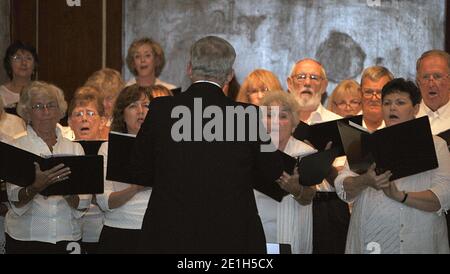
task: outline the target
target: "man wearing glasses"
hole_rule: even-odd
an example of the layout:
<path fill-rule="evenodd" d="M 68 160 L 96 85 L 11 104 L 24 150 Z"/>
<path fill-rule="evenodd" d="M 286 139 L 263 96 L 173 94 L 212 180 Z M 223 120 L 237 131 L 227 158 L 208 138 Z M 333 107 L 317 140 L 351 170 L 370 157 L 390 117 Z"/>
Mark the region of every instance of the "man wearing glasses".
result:
<path fill-rule="evenodd" d="M 450 127 L 450 83 L 449 76 L 450 56 L 447 52 L 439 50 L 431 50 L 422 54 L 422 56 L 418 59 L 416 67 L 416 79 L 422 95 L 423 99 L 420 106 L 418 117 L 427 115 L 430 120 L 431 127 L 433 134 L 438 134 L 449 129 Z"/>
<path fill-rule="evenodd" d="M 312 245 L 314 254 L 344 254 L 346 239 L 350 215 L 348 205 L 339 199 L 331 182 L 324 180 L 321 184 L 317 185 L 315 190 L 316 192 L 312 204 L 306 206 L 311 207 L 312 223 L 306 221 L 302 224 L 305 229 L 312 230 Z M 300 106 L 299 116 L 300 120 L 308 124 L 314 124 L 343 118 L 325 108 L 321 105 L 321 97 L 325 93 L 328 83 L 325 70 L 321 64 L 317 61 L 312 59 L 304 59 L 297 62 L 293 67 L 290 75 L 287 79 L 288 89 L 295 97 Z"/>
<path fill-rule="evenodd" d="M 313 59 L 304 59 L 297 62 L 293 67 L 290 75 L 287 79 L 288 91 L 294 95 L 301 107 L 299 115 L 300 120 L 308 124 L 313 124 L 343 118 L 338 115 L 328 110 L 322 106 L 321 101 L 322 96 L 326 91 L 328 81 L 325 70 L 319 62 Z"/>
<path fill-rule="evenodd" d="M 363 125 L 366 128 L 371 132 L 384 127 L 384 123 L 382 115 L 381 106 L 381 91 L 385 84 L 394 78 L 392 73 L 386 68 L 381 66 L 373 66 L 365 69 L 363 72 L 361 79 L 362 103 Z"/>

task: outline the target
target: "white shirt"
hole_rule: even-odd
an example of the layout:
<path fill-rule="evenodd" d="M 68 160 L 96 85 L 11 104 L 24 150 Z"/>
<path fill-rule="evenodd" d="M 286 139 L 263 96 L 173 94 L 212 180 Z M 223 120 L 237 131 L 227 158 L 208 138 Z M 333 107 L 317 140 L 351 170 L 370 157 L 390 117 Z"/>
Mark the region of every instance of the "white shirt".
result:
<path fill-rule="evenodd" d="M 161 85 L 165 87 L 170 90 L 174 89 L 177 87 L 169 83 L 162 81 L 158 78 L 156 78 L 155 81 L 154 85 Z M 125 86 L 127 87 L 137 83 L 136 78 L 134 77 L 127 82 Z"/>
<path fill-rule="evenodd" d="M 5 85 L 1 85 L 0 88 L 0 96 L 3 101 L 5 107 L 8 107 L 18 102 L 20 98 L 20 93 L 16 93 L 8 89 Z"/>
<path fill-rule="evenodd" d="M 307 124 L 311 125 L 334 120 L 342 119 L 342 117 L 324 108 L 321 103 L 316 110 L 316 111 L 312 112 L 309 118 L 306 122 Z M 322 180 L 324 181 L 320 184 L 316 186 L 317 191 L 326 192 L 333 192 L 335 191 L 333 187 L 325 180 Z M 333 166 L 338 166 L 343 162 L 342 157 L 338 157 L 333 164 Z"/>
<path fill-rule="evenodd" d="M 55 244 L 60 241 L 76 241 L 81 239 L 81 226 L 80 219 L 84 212 L 80 210 L 88 208 L 91 201 L 91 195 L 79 195 L 80 199 L 78 210 L 71 208 L 62 196 L 55 196 L 45 197 L 37 194 L 32 201 L 20 208 L 15 207 L 13 203 L 5 218 L 5 229 L 9 236 L 16 240 L 25 241 L 37 241 Z M 60 130 L 56 128 L 57 138 L 57 143 L 54 145 L 52 153 L 45 142 L 36 134 L 32 127 L 28 126 L 27 131 L 27 135 L 13 141 L 12 145 L 38 155 L 52 155 L 63 154 L 84 155 L 84 151 L 80 144 L 72 142 L 62 137 Z M 19 192 L 22 187 L 7 183 L 7 189 L 8 199 L 12 202 L 19 202 Z"/>
<path fill-rule="evenodd" d="M 291 245 L 293 254 L 312 254 L 312 205 L 302 206 L 290 195 L 285 196 L 280 203 L 259 191 L 254 190 L 258 210 L 263 226 L 267 243 L 283 243 Z M 287 154 L 293 157 L 302 157 L 317 151 L 310 146 L 294 138 L 290 138 L 284 151 Z"/>
<path fill-rule="evenodd" d="M 101 233 L 103 227 L 104 217 L 104 213 L 96 204 L 91 204 L 88 210 L 81 219 L 82 227 L 82 242 L 91 243 L 98 243 Z"/>
<path fill-rule="evenodd" d="M 409 192 L 418 192 L 428 190 L 432 191 L 440 201 L 441 209 L 437 212 L 432 213 L 412 208 L 388 198 L 382 190 L 378 191 L 370 187 L 364 190 L 353 200 L 346 199 L 345 190 L 343 184 L 344 179 L 350 176 L 354 177 L 358 175 L 350 171 L 347 163 L 334 182 L 338 196 L 343 200 L 349 202 L 354 202 L 347 239 L 346 253 L 370 253 L 370 244 L 379 244 L 381 254 L 417 253 L 450 253 L 445 215 L 441 214 L 450 208 L 450 157 L 446 143 L 440 138 L 435 136 L 434 141 L 439 168 L 396 180 L 395 183 L 399 190 Z"/>
<path fill-rule="evenodd" d="M 378 128 L 375 130 L 378 130 L 384 128 L 385 128 L 385 123 L 383 119 L 382 122 Z M 368 129 L 367 125 L 364 120 L 363 118 L 362 123 L 362 127 L 366 128 L 367 129 Z"/>
<path fill-rule="evenodd" d="M 105 179 L 104 190 L 104 194 L 97 195 L 97 202 L 100 208 L 105 211 L 104 225 L 111 227 L 125 229 L 132 229 L 136 230 L 141 229 L 144 217 L 148 204 L 152 190 L 151 188 L 147 188 L 139 192 L 135 195 L 130 200 L 120 207 L 111 210 L 108 203 L 110 195 L 114 192 L 121 191 L 129 187 L 131 185 L 124 183 L 110 181 Z M 106 177 L 108 148 L 108 142 L 104 142 L 99 149 L 99 155 L 103 155 L 104 159 L 104 173 Z"/>
<path fill-rule="evenodd" d="M 15 115 L 12 115 L 8 113 L 4 112 L 0 117 L 0 131 L 12 138 L 26 131 L 26 128 L 25 121 L 19 117 Z"/>
<path fill-rule="evenodd" d="M 65 127 L 58 123 L 57 126 L 61 131 L 62 136 L 67 139 L 71 141 L 73 141 L 77 138 L 75 138 L 75 134 L 73 130 L 68 126 Z"/>
<path fill-rule="evenodd" d="M 428 108 L 422 100 L 419 111 L 417 117 L 428 116 L 430 122 L 432 133 L 435 135 L 447 130 L 450 129 L 450 101 L 445 105 L 440 108 L 436 111 L 434 112 L 429 108 Z"/>

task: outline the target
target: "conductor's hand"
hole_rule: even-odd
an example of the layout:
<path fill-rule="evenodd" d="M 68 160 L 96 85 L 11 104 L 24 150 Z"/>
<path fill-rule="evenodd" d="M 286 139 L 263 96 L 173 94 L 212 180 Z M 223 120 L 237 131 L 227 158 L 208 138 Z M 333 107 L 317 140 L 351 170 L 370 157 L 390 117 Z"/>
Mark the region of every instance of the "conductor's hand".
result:
<path fill-rule="evenodd" d="M 52 184 L 66 180 L 71 173 L 70 168 L 63 165 L 65 164 L 60 164 L 46 171 L 42 171 L 39 164 L 35 162 L 35 180 L 32 185 L 33 189 L 38 193 L 42 191 Z"/>
<path fill-rule="evenodd" d="M 389 187 L 390 183 L 389 179 L 392 175 L 392 172 L 390 171 L 389 170 L 379 175 L 376 175 L 375 168 L 376 168 L 376 164 L 375 163 L 370 166 L 370 167 L 365 174 L 361 175 L 364 177 L 362 181 L 364 183 L 368 186 L 378 190 L 388 187 Z"/>

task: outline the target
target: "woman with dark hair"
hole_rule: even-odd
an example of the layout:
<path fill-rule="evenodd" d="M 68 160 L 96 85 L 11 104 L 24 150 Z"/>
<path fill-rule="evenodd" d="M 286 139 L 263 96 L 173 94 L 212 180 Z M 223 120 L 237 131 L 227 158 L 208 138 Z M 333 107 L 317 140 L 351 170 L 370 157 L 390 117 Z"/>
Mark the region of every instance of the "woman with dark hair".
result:
<path fill-rule="evenodd" d="M 450 157 L 446 143 L 440 137 L 434 136 L 433 139 L 439 166 L 438 168 L 395 180 L 390 181 L 391 171 L 378 174 L 374 171 L 376 167 L 374 163 L 366 173 L 359 175 L 351 171 L 347 164 L 335 180 L 336 191 L 340 198 L 348 203 L 353 202 L 353 207 L 347 239 L 346 248 L 346 253 L 369 253 L 375 249 L 384 254 L 415 253 L 450 253 L 447 231 L 446 220 L 444 214 L 450 207 Z M 398 78 L 390 81 L 382 88 L 382 114 L 387 127 L 393 126 L 414 119 L 418 112 L 421 99 L 420 91 L 413 82 Z"/>
<path fill-rule="evenodd" d="M 10 80 L 10 81 L 0 86 L 0 96 L 6 108 L 14 108 L 19 100 L 20 93 L 25 86 L 29 85 L 32 80 L 35 80 L 38 62 L 38 58 L 36 50 L 33 46 L 24 43 L 20 41 L 16 41 L 7 48 L 3 61 L 4 68 Z"/>
<path fill-rule="evenodd" d="M 141 186 L 122 183 L 105 180 L 104 193 L 96 196 L 99 207 L 105 211 L 104 224 L 100 239 L 99 253 L 135 253 L 137 244 L 139 240 L 144 216 L 151 193 L 151 188 L 145 188 Z M 141 126 L 144 121 L 148 111 L 148 105 L 150 101 L 150 89 L 133 85 L 124 89 L 118 96 L 113 112 L 113 121 L 111 127 L 111 131 L 127 134 L 134 136 L 139 132 Z M 103 143 L 99 151 L 99 155 L 104 155 L 105 171 L 106 175 L 108 143 Z"/>

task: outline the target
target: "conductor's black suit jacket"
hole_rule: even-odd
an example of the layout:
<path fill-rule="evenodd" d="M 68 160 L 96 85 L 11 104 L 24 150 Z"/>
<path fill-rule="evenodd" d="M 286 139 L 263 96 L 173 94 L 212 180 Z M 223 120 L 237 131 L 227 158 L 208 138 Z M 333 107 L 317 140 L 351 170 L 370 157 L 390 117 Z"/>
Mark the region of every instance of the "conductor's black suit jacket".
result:
<path fill-rule="evenodd" d="M 148 115 L 137 137 L 132 159 L 133 171 L 139 184 L 152 185 L 153 189 L 144 220 L 143 231 L 144 238 L 140 242 L 139 251 L 147 253 L 265 253 L 265 238 L 261 222 L 257 212 L 253 189 L 254 185 L 271 184 L 282 174 L 282 160 L 277 152 L 264 153 L 260 152 L 261 141 L 243 142 L 206 142 L 174 141 L 171 135 L 172 127 L 180 118 L 171 118 L 171 113 L 175 106 L 184 106 L 188 108 L 194 121 L 194 98 L 201 98 L 203 110 L 209 106 L 217 106 L 224 111 L 226 106 L 249 105 L 237 103 L 226 97 L 218 86 L 205 82 L 199 82 L 193 84 L 188 90 L 178 96 L 157 98 L 150 105 Z M 232 128 L 224 126 L 223 137 Z M 192 138 L 194 138 L 194 124 L 192 124 Z M 203 119 L 204 126 L 210 119 Z"/>

